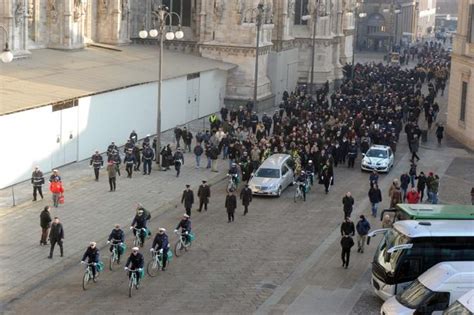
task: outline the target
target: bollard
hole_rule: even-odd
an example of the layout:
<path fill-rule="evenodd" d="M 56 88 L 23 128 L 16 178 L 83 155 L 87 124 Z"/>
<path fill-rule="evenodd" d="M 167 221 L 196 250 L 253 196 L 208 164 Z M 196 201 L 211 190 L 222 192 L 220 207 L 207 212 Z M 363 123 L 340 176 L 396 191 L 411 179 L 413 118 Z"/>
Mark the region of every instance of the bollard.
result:
<path fill-rule="evenodd" d="M 12 190 L 12 199 L 13 203 L 12 207 L 15 207 L 16 205 L 15 200 L 14 185 L 11 186 Z"/>

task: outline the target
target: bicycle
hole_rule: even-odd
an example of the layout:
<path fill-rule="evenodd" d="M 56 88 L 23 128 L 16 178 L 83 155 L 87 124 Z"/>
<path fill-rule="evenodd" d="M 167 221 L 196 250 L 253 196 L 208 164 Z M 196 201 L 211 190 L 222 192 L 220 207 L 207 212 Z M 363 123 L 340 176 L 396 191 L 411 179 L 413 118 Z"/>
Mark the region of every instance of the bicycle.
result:
<path fill-rule="evenodd" d="M 147 273 L 152 277 L 154 277 L 158 275 L 158 271 L 162 270 L 163 264 L 163 249 L 157 251 L 153 249 L 151 251 L 153 259 L 147 263 Z M 168 258 L 168 265 L 170 260 Z M 168 254 L 167 252 L 166 255 Z"/>
<path fill-rule="evenodd" d="M 121 240 L 113 240 L 112 243 L 112 251 L 109 260 L 109 270 L 112 271 L 113 271 L 113 265 L 116 264 L 118 265 L 119 264 L 118 251 L 120 250 L 119 247 L 123 244 L 120 242 L 121 243 L 116 243 L 116 242 Z M 110 243 L 110 241 L 106 242 L 109 243 Z"/>
<path fill-rule="evenodd" d="M 125 267 L 125 271 L 130 272 L 129 285 L 129 297 L 133 296 L 132 295 L 133 288 L 134 286 L 137 291 L 139 288 L 138 283 L 137 272 L 141 272 L 142 270 L 141 268 L 137 269 L 130 269 L 127 267 Z"/>
<path fill-rule="evenodd" d="M 87 290 L 86 289 L 91 279 L 94 279 L 92 271 L 92 266 L 95 266 L 96 268 L 96 274 L 95 279 L 98 278 L 99 274 L 99 271 L 97 267 L 98 264 L 94 262 L 93 263 L 89 263 L 81 262 L 81 264 L 86 264 L 85 272 L 84 273 L 82 283 L 83 290 Z"/>
<path fill-rule="evenodd" d="M 142 242 L 140 236 L 141 233 L 147 233 L 147 230 L 144 228 L 136 229 L 138 228 L 133 227 L 134 232 L 135 236 L 135 238 L 133 242 L 134 246 L 141 247 L 143 247 L 144 244 Z M 146 238 L 146 234 L 145 235 Z"/>
<path fill-rule="evenodd" d="M 182 250 L 187 251 L 189 247 L 191 247 L 192 240 L 191 233 L 187 232 L 183 233 L 185 234 L 179 232 L 179 231 L 174 232 L 178 235 L 178 240 L 175 245 L 174 250 L 175 248 L 175 253 L 176 257 L 178 257 L 182 254 Z M 187 237 L 185 236 L 189 236 L 189 241 L 187 241 Z"/>
<path fill-rule="evenodd" d="M 304 195 L 302 190 L 302 186 L 305 184 L 299 182 L 295 182 L 293 183 L 296 187 L 296 188 L 294 196 L 294 200 L 295 204 L 298 200 L 304 200 Z M 303 189 L 305 189 L 304 187 Z"/>

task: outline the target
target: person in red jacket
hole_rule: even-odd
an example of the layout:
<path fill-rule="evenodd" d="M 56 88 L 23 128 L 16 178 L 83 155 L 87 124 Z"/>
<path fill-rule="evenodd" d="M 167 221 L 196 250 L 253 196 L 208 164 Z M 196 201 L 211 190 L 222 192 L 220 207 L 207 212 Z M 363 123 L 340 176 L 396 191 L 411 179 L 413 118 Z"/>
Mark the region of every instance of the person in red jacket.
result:
<path fill-rule="evenodd" d="M 419 202 L 420 196 L 420 195 L 414 187 L 407 193 L 406 198 L 407 202 L 410 204 L 415 204 Z"/>
<path fill-rule="evenodd" d="M 64 189 L 60 180 L 56 178 L 50 183 L 50 190 L 52 194 L 53 203 L 54 207 L 56 207 L 57 208 L 59 204 L 59 200 L 60 196 L 64 193 Z"/>

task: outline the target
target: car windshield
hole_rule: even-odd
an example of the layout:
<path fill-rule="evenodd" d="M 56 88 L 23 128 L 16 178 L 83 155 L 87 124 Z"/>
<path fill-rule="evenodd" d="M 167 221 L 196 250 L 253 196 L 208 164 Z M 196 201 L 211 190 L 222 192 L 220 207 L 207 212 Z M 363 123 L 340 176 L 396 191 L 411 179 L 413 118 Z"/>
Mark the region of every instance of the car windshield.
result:
<path fill-rule="evenodd" d="M 388 256 L 387 250 L 397 245 L 408 244 L 409 238 L 394 229 L 389 229 L 385 234 L 383 239 L 380 244 L 375 254 L 376 259 L 379 264 L 384 267 L 387 272 L 392 272 L 396 269 L 398 259 L 403 250 L 399 250 L 394 252 Z"/>
<path fill-rule="evenodd" d="M 378 149 L 370 149 L 366 154 L 367 157 L 380 158 L 387 158 L 387 152 L 386 150 Z"/>
<path fill-rule="evenodd" d="M 455 302 L 443 312 L 443 315 L 472 315 L 474 314 L 470 311 L 463 305 L 458 301 Z"/>
<path fill-rule="evenodd" d="M 255 177 L 272 178 L 278 178 L 280 177 L 279 174 L 280 173 L 278 169 L 260 168 L 256 171 Z"/>
<path fill-rule="evenodd" d="M 409 285 L 405 291 L 399 295 L 396 296 L 396 299 L 403 305 L 411 309 L 416 309 L 429 297 L 434 293 L 432 291 L 422 284 L 419 280 L 415 280 L 411 285 Z"/>

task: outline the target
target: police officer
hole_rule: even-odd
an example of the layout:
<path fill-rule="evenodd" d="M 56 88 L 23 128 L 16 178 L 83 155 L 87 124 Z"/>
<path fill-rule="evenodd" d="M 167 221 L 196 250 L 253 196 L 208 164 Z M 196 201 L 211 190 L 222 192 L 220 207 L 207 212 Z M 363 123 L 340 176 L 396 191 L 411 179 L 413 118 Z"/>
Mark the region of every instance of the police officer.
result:
<path fill-rule="evenodd" d="M 128 149 L 125 156 L 124 161 L 124 163 L 126 167 L 127 174 L 127 178 L 132 178 L 133 168 L 134 163 L 135 165 L 135 157 L 132 151 L 132 149 Z"/>
<path fill-rule="evenodd" d="M 192 190 L 190 189 L 190 185 L 188 184 L 187 183 L 186 188 L 183 192 L 181 200 L 181 203 L 183 203 L 186 210 L 186 213 L 190 218 L 191 214 L 191 209 L 194 202 L 194 194 Z"/>
<path fill-rule="evenodd" d="M 135 270 L 132 272 L 135 272 L 137 276 L 136 278 L 137 280 L 137 288 L 140 282 L 140 273 L 137 269 L 142 269 L 144 265 L 144 259 L 143 255 L 139 252 L 139 248 L 137 247 L 132 247 L 132 252 L 127 260 L 127 261 L 124 268 L 125 270 L 130 269 Z M 131 276 L 131 272 L 129 272 L 129 277 Z"/>
<path fill-rule="evenodd" d="M 86 263 L 87 258 L 87 262 L 91 264 L 94 263 L 96 264 L 99 263 L 99 250 L 96 246 L 96 242 L 90 242 L 89 246 L 88 247 L 84 253 L 82 258 L 81 263 Z M 96 282 L 96 276 L 97 270 L 96 265 L 91 265 L 91 266 L 93 278 L 93 281 Z"/>
<path fill-rule="evenodd" d="M 41 197 L 41 199 L 43 199 L 42 188 L 42 186 L 45 182 L 43 174 L 40 170 L 38 166 L 37 165 L 32 173 L 31 182 L 33 186 L 33 201 L 37 201 L 37 191 Z"/>
<path fill-rule="evenodd" d="M 262 118 L 262 122 L 265 128 L 266 135 L 269 136 L 270 136 L 270 132 L 272 124 L 272 118 L 271 118 L 265 113 L 264 113 Z"/>
<path fill-rule="evenodd" d="M 210 187 L 207 185 L 207 181 L 206 180 L 202 180 L 202 184 L 199 186 L 197 196 L 198 194 L 199 200 L 199 207 L 198 212 L 201 212 L 202 210 L 203 204 L 204 206 L 205 211 L 207 211 L 207 206 L 209 202 L 209 199 L 211 195 Z"/>
<path fill-rule="evenodd" d="M 120 155 L 118 151 L 119 150 L 113 150 L 111 156 L 110 155 L 109 161 L 112 161 L 115 167 L 115 169 L 118 175 L 121 176 L 120 171 L 120 165 L 122 162 Z"/>
<path fill-rule="evenodd" d="M 112 143 L 108 146 L 107 150 L 108 160 L 110 160 L 110 158 L 114 150 L 118 151 L 118 147 L 116 146 L 114 142 L 110 142 Z"/>
<path fill-rule="evenodd" d="M 242 189 L 240 195 L 240 199 L 242 200 L 242 204 L 244 207 L 244 214 L 242 215 L 246 215 L 248 212 L 248 207 L 252 200 L 252 192 L 247 183 L 245 186 L 246 187 Z"/>
<path fill-rule="evenodd" d="M 251 116 L 250 117 L 250 122 L 252 129 L 253 134 L 257 133 L 256 132 L 256 128 L 259 121 L 259 119 L 256 113 L 257 112 L 253 112 Z"/>
<path fill-rule="evenodd" d="M 94 154 L 92 156 L 90 162 L 90 166 L 92 166 L 94 170 L 95 177 L 95 181 L 98 181 L 99 179 L 99 171 L 103 166 L 103 159 L 98 150 L 96 150 Z"/>
<path fill-rule="evenodd" d="M 354 140 L 349 146 L 348 155 L 348 167 L 350 168 L 354 168 L 355 160 L 356 159 L 358 150 Z"/>
<path fill-rule="evenodd" d="M 166 233 L 166 229 L 164 228 L 159 228 L 159 230 L 154 239 L 152 246 L 151 251 L 161 252 L 162 254 L 162 271 L 166 271 L 167 259 L 167 255 L 169 246 L 168 237 Z"/>
<path fill-rule="evenodd" d="M 112 252 L 114 245 L 120 244 L 124 243 L 124 233 L 119 224 L 116 224 L 114 228 L 109 235 L 108 239 L 107 244 L 111 244 L 109 251 Z M 118 248 L 117 252 L 118 258 L 117 263 L 120 264 L 120 258 L 122 253 L 120 248 Z"/>
<path fill-rule="evenodd" d="M 134 231 L 134 235 L 136 235 L 136 233 L 140 233 L 139 235 L 141 242 L 141 247 L 143 247 L 145 239 L 146 234 L 148 234 L 142 229 L 147 229 L 147 223 L 148 219 L 143 209 L 139 209 L 136 214 L 131 224 L 130 229 Z"/>
<path fill-rule="evenodd" d="M 150 146 L 148 144 L 146 147 L 145 145 L 142 153 L 143 167 L 144 168 L 143 175 L 150 175 L 152 163 L 152 161 L 154 157 L 154 153 Z"/>

